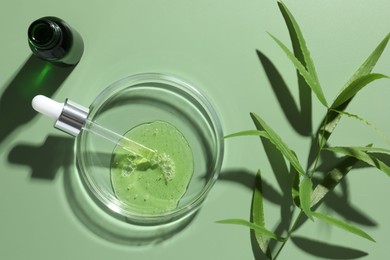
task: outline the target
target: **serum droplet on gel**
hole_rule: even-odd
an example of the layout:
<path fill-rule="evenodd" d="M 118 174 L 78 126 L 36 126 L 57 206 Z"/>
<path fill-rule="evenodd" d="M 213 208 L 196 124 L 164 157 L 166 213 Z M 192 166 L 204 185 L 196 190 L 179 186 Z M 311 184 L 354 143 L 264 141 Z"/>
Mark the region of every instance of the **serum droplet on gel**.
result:
<path fill-rule="evenodd" d="M 137 155 L 132 154 L 118 146 L 114 149 L 111 162 L 111 180 L 114 192 L 118 199 L 144 214 L 159 214 L 176 208 L 180 200 L 186 191 L 193 173 L 193 157 L 191 149 L 183 134 L 170 124 L 163 121 L 155 121 L 150 123 L 142 124 L 128 131 L 125 136 L 157 151 L 156 155 L 149 161 Z"/>

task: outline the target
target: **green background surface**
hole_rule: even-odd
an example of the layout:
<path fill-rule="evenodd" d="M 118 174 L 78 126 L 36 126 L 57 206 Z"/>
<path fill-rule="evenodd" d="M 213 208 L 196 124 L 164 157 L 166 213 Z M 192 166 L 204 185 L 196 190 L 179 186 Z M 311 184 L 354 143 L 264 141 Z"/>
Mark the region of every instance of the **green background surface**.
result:
<path fill-rule="evenodd" d="M 213 188 L 204 206 L 189 225 L 174 236 L 156 245 L 135 246 L 113 240 L 106 234 L 96 229 L 77 210 L 69 190 L 70 179 L 76 175 L 72 155 L 72 140 L 54 129 L 48 119 L 34 114 L 30 108 L 28 91 L 35 86 L 38 63 L 31 56 L 26 37 L 27 28 L 32 21 L 46 15 L 58 16 L 67 21 L 82 34 L 85 44 L 85 51 L 80 63 L 61 83 L 61 77 L 53 80 L 53 97 L 60 101 L 69 98 L 88 106 L 99 92 L 116 80 L 141 72 L 157 72 L 177 75 L 202 89 L 212 101 L 219 112 L 225 134 L 253 128 L 249 112 L 256 112 L 268 122 L 298 154 L 298 158 L 306 158 L 309 140 L 296 133 L 285 118 L 256 53 L 256 49 L 269 58 L 281 75 L 295 97 L 298 93 L 295 70 L 282 52 L 266 33 L 270 32 L 290 46 L 288 33 L 275 0 L 216 1 L 206 0 L 189 1 L 185 0 L 52 1 L 42 0 L 30 1 L 2 0 L 0 10 L 1 47 L 0 52 L 0 125 L 2 131 L 0 142 L 0 259 L 253 259 L 249 231 L 244 227 L 215 224 L 216 220 L 228 218 L 249 218 L 250 211 L 251 189 L 245 183 L 251 184 L 258 168 L 262 169 L 263 175 L 269 186 L 281 194 L 259 141 L 253 137 L 226 140 L 226 150 L 221 178 Z M 386 0 L 285 0 L 298 21 L 308 44 L 328 101 L 332 100 L 342 86 L 384 36 L 389 32 L 390 1 Z M 373 168 L 353 171 L 344 186 L 348 190 L 347 203 L 338 203 L 351 216 L 366 216 L 363 220 L 355 219 L 353 223 L 360 226 L 378 241 L 373 243 L 318 222 L 306 224 L 297 232 L 298 236 L 366 252 L 364 259 L 386 259 L 388 255 L 388 234 L 390 230 L 389 177 Z M 373 84 L 357 96 L 347 111 L 360 115 L 390 136 L 389 104 L 390 88 L 388 79 Z M 365 145 L 371 143 L 384 147 L 390 146 L 374 130 L 353 119 L 344 118 L 331 140 L 332 145 Z M 281 259 L 314 259 L 313 255 L 301 249 L 289 240 L 280 256 Z M 265 200 L 266 226 L 271 229 L 277 225 L 281 213 L 277 203 Z M 374 71 L 390 75 L 390 49 L 387 48 Z M 314 127 L 320 121 L 325 110 L 315 101 L 313 107 Z M 343 218 L 336 210 L 324 208 L 329 214 Z M 320 247 L 311 247 L 316 253 L 321 255 Z M 348 257 L 340 254 L 341 259 Z"/>

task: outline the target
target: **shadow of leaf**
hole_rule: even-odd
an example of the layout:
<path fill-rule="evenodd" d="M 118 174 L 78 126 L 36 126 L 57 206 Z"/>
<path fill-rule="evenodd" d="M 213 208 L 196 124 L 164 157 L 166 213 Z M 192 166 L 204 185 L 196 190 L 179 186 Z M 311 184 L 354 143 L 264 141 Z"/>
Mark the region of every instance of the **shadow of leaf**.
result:
<path fill-rule="evenodd" d="M 259 50 L 256 50 L 256 52 L 265 72 L 276 97 L 284 113 L 290 124 L 298 134 L 305 136 L 310 136 L 312 131 L 311 120 L 311 100 L 310 87 L 308 93 L 304 87 L 300 87 L 301 112 L 295 102 L 293 97 L 287 85 L 283 79 L 281 75 L 269 58 Z M 307 84 L 303 82 L 302 84 Z"/>
<path fill-rule="evenodd" d="M 255 173 L 253 173 L 244 169 L 231 169 L 233 170 L 224 171 L 219 174 L 218 181 L 227 181 L 237 183 L 251 190 L 254 189 L 255 181 Z M 273 186 L 269 184 L 263 179 L 263 195 L 265 199 L 275 204 L 280 205 L 282 202 L 282 197 L 279 192 Z"/>
<path fill-rule="evenodd" d="M 335 193 L 331 192 L 324 201 L 324 204 L 328 207 L 332 209 L 340 215 L 349 220 L 362 225 L 373 227 L 377 226 L 377 223 L 367 215 L 362 212 L 357 208 L 351 205 L 351 203 L 345 200 L 343 196 L 336 195 Z"/>
<path fill-rule="evenodd" d="M 353 206 L 349 200 L 349 192 L 348 183 L 346 178 L 337 185 L 341 188 L 342 193 L 343 194 L 339 195 L 333 192 L 329 192 L 323 202 L 328 208 L 330 208 L 346 219 L 362 225 L 369 226 L 377 226 L 376 222 L 363 212 L 357 208 Z M 340 162 L 344 160 L 343 158 L 337 158 L 333 152 L 323 152 L 321 158 L 324 163 L 318 167 L 319 171 L 324 173 L 337 166 Z M 372 167 L 364 163 L 358 161 L 353 167 L 354 169 Z M 382 158 L 385 161 L 390 162 L 390 156 L 382 153 Z"/>
<path fill-rule="evenodd" d="M 280 216 L 281 218 L 274 231 L 275 234 L 281 235 L 288 231 L 291 224 L 293 207 L 292 209 L 293 200 L 291 191 L 293 180 L 293 174 L 290 174 L 290 171 L 283 156 L 279 150 L 267 139 L 260 137 L 261 141 L 268 160 L 270 164 L 275 177 L 282 192 L 281 198 L 278 204 L 280 208 Z M 276 247 L 278 242 L 275 240 L 270 240 L 269 248 L 272 252 Z M 267 193 L 264 184 L 266 183 L 263 178 L 263 194 L 264 198 L 268 198 Z"/>
<path fill-rule="evenodd" d="M 368 255 L 366 252 L 359 250 L 342 246 L 329 244 L 324 242 L 318 241 L 313 240 L 297 236 L 290 238 L 296 246 L 302 250 L 314 256 L 323 258 L 332 259 L 355 259 L 363 257 Z"/>

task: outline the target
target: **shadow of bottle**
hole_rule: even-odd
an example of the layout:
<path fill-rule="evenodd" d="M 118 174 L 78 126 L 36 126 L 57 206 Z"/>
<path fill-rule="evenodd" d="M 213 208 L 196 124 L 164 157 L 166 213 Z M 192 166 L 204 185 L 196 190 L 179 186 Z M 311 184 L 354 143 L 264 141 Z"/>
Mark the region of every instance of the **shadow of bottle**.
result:
<path fill-rule="evenodd" d="M 27 123 L 36 115 L 31 106 L 31 101 L 35 95 L 40 94 L 45 95 L 49 97 L 53 95 L 76 66 L 61 66 L 42 60 L 32 54 L 17 73 L 15 77 L 8 82 L 2 89 L 5 89 L 0 98 L 0 119 L 1 123 L 0 132 L 0 144 L 16 129 L 22 125 Z"/>

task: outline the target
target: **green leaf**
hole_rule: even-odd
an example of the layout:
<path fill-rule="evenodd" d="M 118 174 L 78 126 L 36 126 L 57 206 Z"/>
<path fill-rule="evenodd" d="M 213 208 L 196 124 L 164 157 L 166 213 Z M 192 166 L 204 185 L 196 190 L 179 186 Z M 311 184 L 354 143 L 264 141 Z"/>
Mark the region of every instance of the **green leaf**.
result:
<path fill-rule="evenodd" d="M 230 224 L 241 225 L 247 227 L 256 231 L 269 238 L 274 239 L 280 242 L 282 242 L 286 241 L 286 238 L 280 237 L 275 234 L 271 231 L 267 230 L 265 227 L 261 226 L 255 224 L 250 222 L 243 219 L 227 219 L 223 220 L 217 221 L 217 223 L 226 224 Z"/>
<path fill-rule="evenodd" d="M 312 188 L 313 185 L 311 179 L 307 177 L 305 177 L 300 181 L 299 192 L 300 204 L 303 211 L 309 219 L 313 220 L 312 212 L 310 208 L 311 208 L 311 204 Z"/>
<path fill-rule="evenodd" d="M 311 207 L 316 206 L 327 194 L 334 189 L 349 172 L 358 161 L 355 157 L 346 157 L 340 162 L 330 171 L 326 175 L 324 179 L 316 186 L 312 194 L 311 203 Z"/>
<path fill-rule="evenodd" d="M 246 131 L 242 131 L 235 133 L 227 135 L 224 137 L 225 139 L 234 137 L 247 136 L 261 136 L 269 139 L 269 135 L 264 131 L 256 130 L 244 130 Z"/>
<path fill-rule="evenodd" d="M 330 193 L 345 177 L 350 171 L 353 167 L 358 161 L 356 158 L 350 157 L 345 157 L 336 165 L 334 169 L 327 173 L 325 177 L 321 182 L 321 183 L 316 186 L 312 193 L 311 202 L 310 204 L 311 208 L 318 206 L 324 197 Z M 300 226 L 304 224 L 307 219 L 305 214 L 300 214 L 298 219 L 294 225 L 291 231 L 296 231 Z"/>
<path fill-rule="evenodd" d="M 331 110 L 336 112 L 339 114 L 346 116 L 350 118 L 353 118 L 358 120 L 361 122 L 362 122 L 371 128 L 375 131 L 376 131 L 379 136 L 386 142 L 390 144 L 390 141 L 388 137 L 379 129 L 376 126 L 369 122 L 365 119 L 355 114 L 349 113 L 350 112 L 340 111 L 335 109 L 331 109 Z"/>
<path fill-rule="evenodd" d="M 379 153 L 390 154 L 390 149 L 381 148 L 369 146 L 366 146 L 362 147 L 353 147 L 362 151 L 364 151 L 370 153 Z"/>
<path fill-rule="evenodd" d="M 306 65 L 306 68 L 309 73 L 314 81 L 318 84 L 319 87 L 319 82 L 316 70 L 315 69 L 314 63 L 311 57 L 304 38 L 300 28 L 294 17 L 287 7 L 283 2 L 278 2 L 278 4 L 279 8 L 288 27 L 294 31 L 297 40 Z"/>
<path fill-rule="evenodd" d="M 262 184 L 261 172 L 262 171 L 258 170 L 255 182 L 255 186 L 253 190 L 252 201 L 252 220 L 253 224 L 263 227 L 265 226 L 264 211 L 263 203 Z M 264 254 L 267 254 L 269 251 L 268 247 L 269 241 L 269 237 L 260 232 L 254 230 L 254 234 L 258 245 Z"/>
<path fill-rule="evenodd" d="M 298 89 L 299 93 L 300 113 L 297 109 L 295 120 L 290 112 L 287 112 L 289 109 L 285 98 L 280 97 L 287 94 L 283 92 L 278 92 L 281 100 L 286 107 L 285 113 L 288 119 L 293 122 L 292 125 L 300 134 L 307 136 L 312 135 L 312 91 L 310 87 L 297 69 Z M 318 82 L 318 78 L 311 58 L 303 36 L 299 27 L 293 16 L 283 2 L 278 2 L 278 6 L 285 21 L 290 37 L 292 48 L 294 55 L 302 64 L 313 78 Z M 273 88 L 279 88 L 280 84 L 276 84 Z M 293 106 L 295 110 L 295 105 L 293 101 L 290 101 Z M 300 121 L 304 121 L 306 123 L 298 122 Z M 298 121 L 297 118 L 301 118 Z"/>
<path fill-rule="evenodd" d="M 367 239 L 374 242 L 376 241 L 370 236 L 366 233 L 360 229 L 354 226 L 339 219 L 334 218 L 330 216 L 318 212 L 314 212 L 312 213 L 315 218 L 322 220 L 326 222 L 342 229 L 351 233 Z"/>
<path fill-rule="evenodd" d="M 298 172 L 298 173 L 302 175 L 306 175 L 305 171 L 299 162 L 298 159 L 295 154 L 282 140 L 276 133 L 276 132 L 266 124 L 264 120 L 262 120 L 259 116 L 254 113 L 250 113 L 251 117 L 258 130 L 263 129 L 268 134 L 269 138 L 269 139 L 275 146 L 291 164 Z"/>
<path fill-rule="evenodd" d="M 294 55 L 283 43 L 271 34 L 270 35 L 273 39 L 285 53 L 287 56 L 292 62 L 299 73 L 300 73 L 312 90 L 316 95 L 319 101 L 326 107 L 328 107 L 327 102 L 321 88 L 319 83 L 311 74 L 307 71 L 305 67 Z"/>
<path fill-rule="evenodd" d="M 331 108 L 336 108 L 338 107 L 355 96 L 359 91 L 370 83 L 376 80 L 383 78 L 389 78 L 388 76 L 381 74 L 377 74 L 373 73 L 371 74 L 367 74 L 360 77 L 351 82 L 350 84 L 343 89 L 341 93 L 340 92 L 331 106 Z"/>
<path fill-rule="evenodd" d="M 257 173 L 255 184 L 255 187 L 253 191 L 252 212 L 253 223 L 260 226 L 265 226 L 264 213 L 263 203 L 262 188 L 262 181 L 260 168 Z"/>
<path fill-rule="evenodd" d="M 343 92 L 350 84 L 356 80 L 361 77 L 369 74 L 372 70 L 376 64 L 384 50 L 390 38 L 390 34 L 387 34 L 386 36 L 358 69 L 345 85 L 341 92 Z M 329 109 L 322 123 L 320 128 L 315 135 L 317 138 L 313 144 L 315 145 L 317 143 L 318 139 L 323 141 L 327 141 L 333 132 L 339 121 L 342 115 L 336 112 L 332 109 Z M 342 103 L 336 110 L 343 111 L 347 107 L 352 98 Z M 315 150 L 313 154 L 317 154 Z M 309 160 L 309 164 L 313 161 Z"/>
<path fill-rule="evenodd" d="M 390 150 L 381 148 L 367 147 L 330 147 L 325 149 L 328 150 L 346 155 L 351 156 L 372 166 L 377 168 L 383 172 L 390 176 L 390 167 L 374 155 L 369 153 L 384 153 L 389 154 Z"/>
<path fill-rule="evenodd" d="M 358 69 L 345 85 L 344 88 L 346 88 L 353 82 L 357 79 L 361 77 L 370 73 L 376 64 L 383 52 L 386 47 L 388 42 L 390 39 L 390 34 L 389 32 L 370 55 L 365 61 Z"/>

